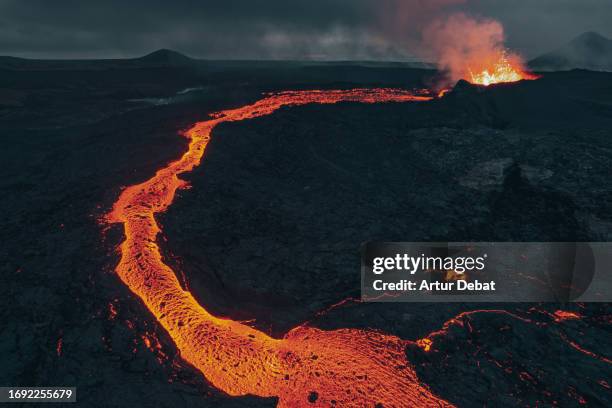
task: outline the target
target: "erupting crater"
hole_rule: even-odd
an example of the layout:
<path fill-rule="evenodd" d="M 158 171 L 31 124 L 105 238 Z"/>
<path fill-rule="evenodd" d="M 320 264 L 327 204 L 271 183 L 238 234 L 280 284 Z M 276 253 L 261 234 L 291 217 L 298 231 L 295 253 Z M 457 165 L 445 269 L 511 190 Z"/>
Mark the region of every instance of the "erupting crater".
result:
<path fill-rule="evenodd" d="M 482 64 L 468 68 L 469 74 L 466 79 L 471 83 L 486 86 L 499 83 L 517 82 L 523 80 L 534 80 L 539 78 L 539 76 L 529 72 L 525 69 L 521 60 L 515 56 L 510 56 L 503 51 L 498 54 L 494 54 L 494 58 L 488 60 L 484 60 Z"/>
<path fill-rule="evenodd" d="M 323 90 L 293 91 L 271 94 L 253 104 L 216 113 L 208 120 L 197 123 L 185 133 L 190 140 L 188 151 L 179 159 L 158 170 L 153 177 L 142 183 L 124 189 L 107 217 L 107 222 L 124 224 L 125 239 L 120 246 L 120 261 L 116 268 L 117 275 L 144 303 L 170 335 L 185 360 L 197 368 L 216 387 L 232 396 L 251 394 L 264 397 L 278 397 L 278 407 L 324 406 L 361 407 L 452 406 L 434 395 L 419 381 L 405 353 L 406 340 L 375 332 L 350 329 L 327 331 L 305 326 L 296 327 L 279 340 L 237 321 L 215 317 L 197 302 L 191 293 L 183 289 L 174 271 L 163 262 L 157 239 L 160 228 L 155 219 L 155 214 L 165 211 L 172 202 L 178 189 L 187 185 L 178 176 L 199 165 L 214 128 L 224 122 L 238 121 L 269 115 L 281 107 L 311 104 L 333 104 L 341 102 L 373 103 L 427 101 L 433 97 L 395 89 L 354 89 L 349 90 Z"/>

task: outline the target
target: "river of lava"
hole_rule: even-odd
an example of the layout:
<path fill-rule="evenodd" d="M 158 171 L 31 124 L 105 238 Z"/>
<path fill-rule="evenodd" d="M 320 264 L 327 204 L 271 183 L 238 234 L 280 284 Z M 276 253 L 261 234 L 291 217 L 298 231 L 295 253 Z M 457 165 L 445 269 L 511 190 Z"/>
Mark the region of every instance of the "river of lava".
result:
<path fill-rule="evenodd" d="M 201 371 L 211 384 L 232 396 L 251 394 L 264 397 L 278 397 L 278 407 L 324 406 L 361 407 L 451 406 L 447 402 L 433 395 L 419 380 L 405 353 L 406 342 L 396 337 L 375 332 L 351 329 L 327 331 L 300 325 L 278 340 L 240 322 L 213 316 L 195 300 L 191 293 L 183 289 L 173 270 L 163 262 L 157 240 L 160 230 L 154 214 L 165 211 L 175 198 L 176 190 L 187 185 L 177 176 L 191 170 L 199 164 L 214 128 L 222 122 L 239 121 L 268 115 L 282 107 L 310 104 L 333 104 L 341 102 L 371 103 L 425 101 L 431 97 L 393 89 L 354 89 L 350 90 L 325 90 L 291 91 L 271 94 L 252 104 L 215 113 L 210 120 L 199 122 L 185 133 L 190 140 L 188 151 L 179 159 L 159 170 L 147 181 L 124 189 L 107 218 L 108 222 L 123 223 L 125 239 L 120 246 L 120 261 L 116 269 L 118 276 L 144 303 L 168 332 L 184 359 Z"/>

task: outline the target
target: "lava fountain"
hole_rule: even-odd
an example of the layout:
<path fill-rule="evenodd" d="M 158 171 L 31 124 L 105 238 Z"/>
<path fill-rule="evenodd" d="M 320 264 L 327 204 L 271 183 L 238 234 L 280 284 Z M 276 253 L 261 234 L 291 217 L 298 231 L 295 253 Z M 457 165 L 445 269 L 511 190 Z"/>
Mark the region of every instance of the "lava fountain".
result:
<path fill-rule="evenodd" d="M 272 94 L 252 104 L 214 114 L 211 119 L 196 124 L 185 133 L 190 140 L 188 149 L 181 158 L 158 170 L 152 178 L 123 190 L 107 218 L 108 222 L 123 224 L 125 239 L 120 246 L 120 261 L 116 268 L 117 275 L 144 303 L 169 334 L 180 352 L 181 357 L 203 373 L 212 385 L 232 396 L 251 394 L 264 397 L 278 397 L 278 407 L 404 407 L 409 406 L 436 407 L 452 405 L 431 393 L 419 380 L 405 353 L 407 342 L 396 337 L 375 332 L 351 329 L 325 331 L 303 325 L 292 330 L 280 339 L 274 338 L 243 323 L 214 316 L 198 303 L 191 293 L 183 288 L 174 271 L 163 261 L 157 239 L 160 228 L 154 215 L 164 211 L 173 203 L 176 191 L 187 183 L 177 177 L 199 165 L 214 128 L 224 122 L 238 121 L 269 115 L 282 107 L 310 104 L 333 104 L 341 102 L 373 103 L 423 101 L 432 97 L 394 89 L 352 89 L 354 90 L 295 91 Z"/>
<path fill-rule="evenodd" d="M 507 51 L 501 51 L 495 56 L 495 60 L 487 64 L 476 64 L 477 68 L 468 67 L 469 75 L 469 82 L 480 85 L 488 86 L 494 84 L 500 83 L 517 82 L 523 80 L 532 80 L 540 77 L 529 72 L 525 69 L 521 59 L 514 55 L 509 57 Z"/>

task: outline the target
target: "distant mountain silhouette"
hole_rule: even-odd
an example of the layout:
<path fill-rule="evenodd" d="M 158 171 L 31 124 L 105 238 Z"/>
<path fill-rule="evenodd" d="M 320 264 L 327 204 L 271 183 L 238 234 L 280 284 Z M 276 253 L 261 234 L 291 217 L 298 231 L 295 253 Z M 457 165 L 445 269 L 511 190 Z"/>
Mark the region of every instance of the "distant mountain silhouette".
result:
<path fill-rule="evenodd" d="M 556 50 L 538 57 L 530 61 L 529 65 L 532 69 L 539 70 L 557 70 L 582 69 L 612 71 L 612 40 L 609 39 L 595 32 L 587 32 L 580 35 L 565 45 Z"/>
<path fill-rule="evenodd" d="M 146 64 L 161 65 L 178 66 L 187 65 L 191 65 L 195 60 L 185 55 L 175 51 L 167 49 L 160 49 L 137 59 L 137 60 Z"/>
<path fill-rule="evenodd" d="M 197 61 L 178 52 L 166 49 L 160 49 L 144 56 L 135 58 L 119 59 L 78 59 L 74 60 L 66 59 L 32 59 L 7 56 L 0 56 L 0 69 L 17 70 L 89 70 L 112 69 L 164 68 L 168 67 L 173 68 L 190 67 L 198 63 Z"/>

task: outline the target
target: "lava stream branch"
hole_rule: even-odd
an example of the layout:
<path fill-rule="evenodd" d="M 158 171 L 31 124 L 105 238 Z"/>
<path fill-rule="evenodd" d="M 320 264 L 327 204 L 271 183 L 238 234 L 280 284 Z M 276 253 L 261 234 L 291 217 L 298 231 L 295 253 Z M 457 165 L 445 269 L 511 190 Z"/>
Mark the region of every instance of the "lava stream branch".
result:
<path fill-rule="evenodd" d="M 374 89 L 289 91 L 269 95 L 253 104 L 216 113 L 210 120 L 197 123 L 185 133 L 190 140 L 189 147 L 182 157 L 159 170 L 148 181 L 124 189 L 107 218 L 108 222 L 124 224 L 125 239 L 120 247 L 120 261 L 116 268 L 117 275 L 145 304 L 171 336 L 183 358 L 197 368 L 216 387 L 231 395 L 251 394 L 266 397 L 278 397 L 280 407 L 323 406 L 360 407 L 451 406 L 436 396 L 420 383 L 413 368 L 406 357 L 404 341 L 396 337 L 368 331 L 349 329 L 326 331 L 304 326 L 293 329 L 281 339 L 273 338 L 240 322 L 214 317 L 198 303 L 191 293 L 183 289 L 174 271 L 163 262 L 157 240 L 160 229 L 154 214 L 165 211 L 173 201 L 177 190 L 187 184 L 177 177 L 199 165 L 214 128 L 222 122 L 239 121 L 268 115 L 282 107 L 310 104 L 334 104 L 340 102 L 380 103 L 425 101 L 433 98 L 406 90 Z"/>

